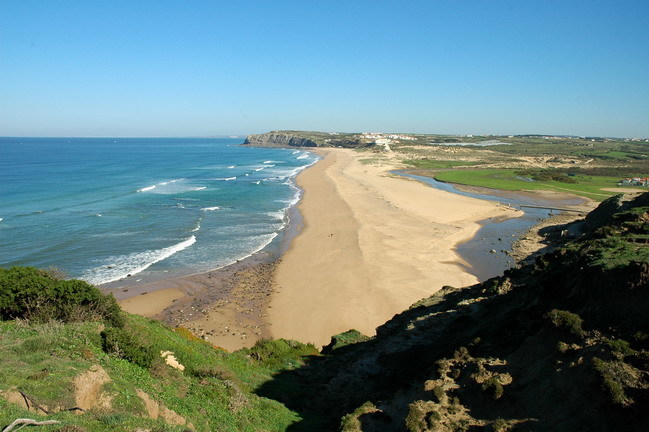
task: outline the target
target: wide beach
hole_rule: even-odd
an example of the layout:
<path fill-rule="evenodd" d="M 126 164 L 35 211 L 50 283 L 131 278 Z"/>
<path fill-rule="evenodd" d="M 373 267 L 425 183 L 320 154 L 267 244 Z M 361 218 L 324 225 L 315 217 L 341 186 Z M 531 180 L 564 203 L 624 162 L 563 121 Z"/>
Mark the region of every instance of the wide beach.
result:
<path fill-rule="evenodd" d="M 298 207 L 303 219 L 301 231 L 292 241 L 287 252 L 274 263 L 272 257 L 258 256 L 214 272 L 177 278 L 137 287 L 113 290 L 126 310 L 187 327 L 214 344 L 232 350 L 251 345 L 261 337 L 289 338 L 321 345 L 328 343 L 332 335 L 354 328 L 368 335 L 373 335 L 376 327 L 420 299 L 430 295 L 445 285 L 464 286 L 478 282 L 454 250 L 457 245 L 471 238 L 479 228 L 479 221 L 495 217 L 517 217 L 520 212 L 493 203 L 447 193 L 388 173 L 399 165 L 389 157 L 368 163 L 367 154 L 345 149 L 317 149 L 324 159 L 298 175 L 297 182 L 304 192 Z"/>
<path fill-rule="evenodd" d="M 443 192 L 389 173 L 396 165 L 389 157 L 380 162 L 367 159 L 367 154 L 344 149 L 322 149 L 324 160 L 299 175 L 297 184 L 305 191 L 299 207 L 304 219 L 304 229 L 281 259 L 276 271 L 276 291 L 271 299 L 269 314 L 270 331 L 273 337 L 295 339 L 320 345 L 328 343 L 332 335 L 354 328 L 367 335 L 373 335 L 376 327 L 422 298 L 429 296 L 445 285 L 464 286 L 476 283 L 477 279 L 467 269 L 467 265 L 455 252 L 456 245 L 470 239 L 479 228 L 479 221 L 497 216 L 516 217 L 520 212 L 497 204 Z"/>

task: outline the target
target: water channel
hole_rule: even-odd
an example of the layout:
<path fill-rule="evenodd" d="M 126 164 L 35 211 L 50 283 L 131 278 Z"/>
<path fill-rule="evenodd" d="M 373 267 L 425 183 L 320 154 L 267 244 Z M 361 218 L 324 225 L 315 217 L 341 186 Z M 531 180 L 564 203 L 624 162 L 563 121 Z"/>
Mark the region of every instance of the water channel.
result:
<path fill-rule="evenodd" d="M 515 192 L 483 188 L 469 188 L 473 191 L 467 190 L 453 184 L 438 181 L 433 178 L 416 174 L 417 170 L 394 171 L 394 173 L 425 183 L 430 186 L 440 190 L 470 197 L 492 201 L 520 209 L 520 205 L 547 206 L 546 208 L 521 208 L 524 212 L 523 216 L 509 219 L 493 218 L 481 221 L 482 226 L 474 238 L 458 246 L 456 251 L 469 265 L 466 270 L 473 274 L 481 281 L 499 275 L 515 264 L 514 260 L 506 253 L 512 250 L 513 243 L 538 223 L 550 216 L 558 214 L 557 210 L 551 211 L 550 208 L 564 207 L 584 203 L 583 199 L 576 197 L 557 199 L 545 198 L 529 192 Z"/>

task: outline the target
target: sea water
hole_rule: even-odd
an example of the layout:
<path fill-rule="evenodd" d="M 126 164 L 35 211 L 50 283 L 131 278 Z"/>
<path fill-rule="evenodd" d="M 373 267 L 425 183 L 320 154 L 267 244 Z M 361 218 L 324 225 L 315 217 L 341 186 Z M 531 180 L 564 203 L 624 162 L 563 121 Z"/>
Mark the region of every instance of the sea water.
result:
<path fill-rule="evenodd" d="M 189 274 L 221 267 L 251 255 L 269 245 L 286 228 L 288 208 L 298 202 L 300 192 L 292 180 L 296 174 L 317 160 L 317 156 L 302 150 L 243 147 L 241 138 L 149 138 L 0 138 L 0 267 L 17 265 L 58 268 L 69 276 L 100 285 L 129 277 L 160 279 L 169 274 Z"/>

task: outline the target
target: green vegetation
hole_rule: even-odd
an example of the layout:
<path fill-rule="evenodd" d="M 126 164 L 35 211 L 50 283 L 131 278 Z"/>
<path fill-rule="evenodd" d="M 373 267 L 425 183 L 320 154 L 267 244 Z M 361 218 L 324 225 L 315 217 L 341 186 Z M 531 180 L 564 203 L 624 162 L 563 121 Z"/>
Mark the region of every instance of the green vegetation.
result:
<path fill-rule="evenodd" d="M 536 181 L 554 181 L 566 183 L 577 183 L 574 178 L 574 174 L 557 169 L 529 169 L 525 170 L 521 170 L 515 173 L 519 176 L 526 176 Z"/>
<path fill-rule="evenodd" d="M 113 325 L 118 326 L 122 325 L 121 311 L 113 297 L 104 294 L 93 286 L 85 282 L 77 280 L 63 280 L 58 278 L 51 272 L 40 270 L 30 267 L 14 267 L 10 269 L 0 268 L 0 319 L 7 319 L 24 318 L 36 322 L 47 322 L 51 320 L 66 322 L 97 320 L 104 320 Z"/>
<path fill-rule="evenodd" d="M 448 169 L 457 167 L 462 166 L 476 166 L 481 164 L 478 162 L 461 161 L 447 160 L 421 159 L 409 159 L 402 162 L 406 164 L 414 167 L 418 169 Z"/>
<path fill-rule="evenodd" d="M 614 188 L 623 177 L 647 177 L 647 160 L 649 153 L 649 143 L 645 142 L 620 140 L 568 138 L 532 136 L 475 136 L 471 137 L 459 136 L 419 136 L 415 143 L 410 141 L 392 145 L 394 151 L 403 155 L 405 164 L 419 169 L 446 170 L 433 174 L 440 181 L 505 190 L 552 190 L 572 193 L 600 201 L 616 193 L 601 189 Z M 487 146 L 450 146 L 444 144 L 455 143 L 479 143 L 489 141 L 507 143 Z M 450 169 L 468 166 L 475 169 Z M 487 169 L 479 169 L 480 165 L 489 165 Z"/>
<path fill-rule="evenodd" d="M 257 396 L 252 392 L 280 370 L 300 367 L 308 356 L 318 354 L 314 347 L 291 341 L 263 341 L 251 349 L 229 354 L 197 338 L 184 329 L 173 330 L 155 321 L 120 312 L 120 320 L 101 312 L 113 309 L 96 306 L 105 304 L 114 305 L 114 299 L 103 295 L 94 287 L 79 281 L 62 281 L 45 272 L 31 268 L 13 268 L 8 270 L 0 269 L 2 280 L 0 295 L 5 313 L 0 327 L 0 427 L 18 418 L 55 419 L 62 423 L 58 426 L 43 427 L 42 430 L 58 430 L 62 426 L 77 426 L 79 431 L 118 431 L 149 430 L 182 431 L 188 428 L 201 431 L 235 431 L 284 430 L 299 417 L 276 401 Z M 18 304 L 10 302 L 9 298 L 26 299 L 36 298 L 40 301 L 17 317 L 22 310 Z M 169 351 L 185 369 L 181 371 L 166 364 L 161 351 Z M 58 302 L 67 313 L 52 318 L 50 305 Z M 145 404 L 148 397 L 153 402 L 160 417 L 153 419 Z M 21 393 L 40 408 L 35 412 L 27 412 Z M 83 390 L 83 386 L 74 382 L 95 382 L 95 393 Z M 76 415 L 71 409 L 83 408 L 84 415 Z M 119 326 L 112 325 L 111 321 L 119 321 Z M 44 306 L 46 314 L 38 312 Z"/>
<path fill-rule="evenodd" d="M 604 188 L 615 188 L 620 178 L 608 177 L 595 177 L 580 175 L 571 178 L 573 183 L 553 180 L 545 181 L 527 181 L 514 170 L 457 170 L 436 173 L 435 178 L 441 181 L 460 184 L 515 191 L 522 190 L 552 190 L 572 193 L 599 201 L 603 200 L 618 193 L 618 192 L 603 191 Z"/>
<path fill-rule="evenodd" d="M 612 401 L 616 404 L 623 406 L 628 406 L 633 402 L 626 394 L 621 379 L 621 364 L 617 362 L 607 362 L 597 357 L 593 357 L 592 360 L 594 368 L 599 372 L 602 381 L 602 385 L 608 393 Z"/>
<path fill-rule="evenodd" d="M 649 355 L 649 263 L 649 193 L 628 202 L 617 196 L 605 201 L 583 221 L 576 222 L 584 234 L 529 264 L 475 286 L 459 289 L 447 286 L 380 326 L 375 337 L 368 338 L 353 329 L 332 338 L 332 343 L 319 354 L 314 346 L 286 340 L 263 340 L 251 348 L 229 353 L 210 344 L 183 328 L 171 329 L 156 321 L 113 310 L 114 301 L 98 295 L 96 288 L 78 281 L 64 281 L 52 273 L 29 268 L 0 269 L 2 312 L 0 323 L 0 428 L 17 418 L 54 419 L 62 423 L 38 429 L 46 431 L 259 431 L 476 430 L 647 430 Z M 52 304 L 60 304 L 66 312 L 53 318 Z M 17 304 L 15 299 L 32 304 L 29 308 Z"/>
<path fill-rule="evenodd" d="M 351 329 L 346 332 L 333 336 L 330 344 L 326 346 L 323 350 L 323 352 L 330 352 L 337 349 L 350 345 L 369 340 L 370 338 L 364 335 L 355 329 Z"/>
<path fill-rule="evenodd" d="M 434 176 L 440 181 L 512 191 L 527 190 L 547 190 L 571 193 L 598 201 L 602 201 L 616 193 L 602 189 L 616 188 L 623 177 L 648 177 L 649 140 L 635 140 L 529 135 L 503 136 L 474 136 L 415 134 L 399 134 L 367 135 L 356 133 L 333 133 L 306 131 L 273 131 L 289 138 L 296 137 L 306 139 L 325 147 L 349 147 L 372 156 L 360 160 L 365 164 L 374 164 L 386 159 L 380 155 L 385 151 L 382 145 L 374 145 L 374 141 L 381 137 L 390 141 L 390 161 L 395 156 L 406 166 L 421 170 L 432 170 L 426 175 Z"/>
<path fill-rule="evenodd" d="M 583 320 L 576 314 L 572 313 L 568 311 L 553 309 L 546 315 L 551 321 L 554 326 L 558 328 L 565 328 L 570 331 L 573 335 L 580 337 L 584 336 L 584 331 L 582 328 Z"/>
<path fill-rule="evenodd" d="M 646 215 L 649 210 L 649 206 L 639 206 L 630 210 L 617 213 L 614 218 L 613 222 L 598 228 L 591 233 L 588 244 L 576 243 L 566 246 L 566 251 L 587 256 L 589 267 L 598 267 L 608 270 L 625 267 L 634 262 L 649 262 L 649 222 Z"/>
<path fill-rule="evenodd" d="M 499 380 L 495 377 L 491 377 L 482 384 L 482 391 L 486 393 L 494 399 L 499 399 L 503 396 L 504 391 L 503 387 Z"/>
<path fill-rule="evenodd" d="M 366 402 L 358 408 L 353 412 L 344 416 L 341 422 L 341 432 L 362 432 L 362 425 L 359 417 L 366 414 L 371 413 L 378 411 L 377 407 L 371 402 Z"/>

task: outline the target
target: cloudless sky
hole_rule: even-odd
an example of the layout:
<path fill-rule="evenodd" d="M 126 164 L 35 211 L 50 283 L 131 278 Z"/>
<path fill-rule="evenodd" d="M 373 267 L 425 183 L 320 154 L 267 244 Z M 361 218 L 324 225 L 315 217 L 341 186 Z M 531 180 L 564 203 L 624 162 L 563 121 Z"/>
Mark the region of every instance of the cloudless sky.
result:
<path fill-rule="evenodd" d="M 280 129 L 336 131 L 374 131 L 463 134 L 503 134 L 530 133 L 628 137 L 649 137 L 649 0 L 522 0 L 428 1 L 302 0 L 297 1 L 141 0 L 0 0 L 0 136 L 204 136 L 257 133 Z"/>

